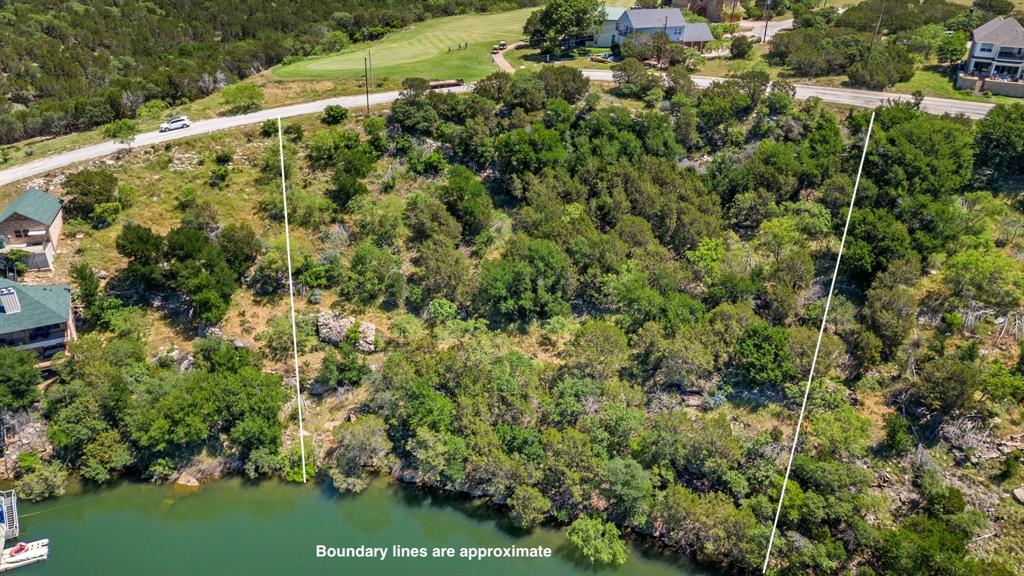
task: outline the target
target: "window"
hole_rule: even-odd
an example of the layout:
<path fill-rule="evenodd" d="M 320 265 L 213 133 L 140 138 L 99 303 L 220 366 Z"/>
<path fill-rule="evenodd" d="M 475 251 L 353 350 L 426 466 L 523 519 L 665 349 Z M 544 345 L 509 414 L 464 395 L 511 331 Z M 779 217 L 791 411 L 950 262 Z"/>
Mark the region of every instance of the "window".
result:
<path fill-rule="evenodd" d="M 25 229 L 18 229 L 20 230 L 15 230 L 15 237 L 18 238 L 27 238 L 29 235 L 29 230 Z"/>
<path fill-rule="evenodd" d="M 991 53 L 993 50 L 993 44 L 989 43 L 982 43 L 979 48 L 979 53 Z"/>

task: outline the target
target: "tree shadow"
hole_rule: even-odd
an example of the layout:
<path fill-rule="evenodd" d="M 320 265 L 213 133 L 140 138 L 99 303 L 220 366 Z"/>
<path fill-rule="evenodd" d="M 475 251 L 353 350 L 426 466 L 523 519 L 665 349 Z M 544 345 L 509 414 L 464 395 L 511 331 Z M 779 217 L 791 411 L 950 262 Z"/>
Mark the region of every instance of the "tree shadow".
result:
<path fill-rule="evenodd" d="M 571 61 L 581 56 L 571 51 L 560 53 L 556 55 L 549 55 L 538 51 L 531 54 L 521 54 L 524 52 L 535 50 L 535 48 L 526 45 L 510 49 L 509 52 L 516 52 L 519 59 L 526 62 L 535 63 L 555 63 Z"/>
<path fill-rule="evenodd" d="M 189 340 L 196 337 L 199 325 L 194 322 L 192 316 L 193 308 L 190 302 L 179 292 L 162 287 L 145 287 L 123 269 L 112 275 L 106 285 L 106 294 L 118 298 L 126 305 L 159 312 L 168 326 L 180 338 Z"/>
<path fill-rule="evenodd" d="M 489 496 L 475 496 L 461 492 L 455 492 L 433 487 L 395 483 L 390 488 L 401 500 L 404 504 L 412 508 L 451 509 L 477 522 L 490 523 L 503 533 L 511 537 L 520 538 L 528 536 L 533 530 L 519 527 L 510 518 L 505 507 L 495 502 Z"/>
<path fill-rule="evenodd" d="M 944 76 L 949 79 L 951 83 L 955 82 L 957 68 L 954 66 L 948 66 L 940 64 L 927 64 L 920 67 L 922 71 L 929 72 Z"/>

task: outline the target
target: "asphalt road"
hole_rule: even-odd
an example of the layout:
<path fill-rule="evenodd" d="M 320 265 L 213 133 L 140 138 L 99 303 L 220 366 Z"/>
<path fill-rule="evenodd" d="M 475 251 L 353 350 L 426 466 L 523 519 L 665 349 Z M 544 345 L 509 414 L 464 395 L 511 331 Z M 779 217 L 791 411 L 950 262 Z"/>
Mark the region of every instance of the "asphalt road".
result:
<path fill-rule="evenodd" d="M 168 132 L 149 132 L 139 134 L 132 144 L 133 148 L 144 147 L 189 137 L 247 125 L 258 124 L 270 119 L 321 113 L 327 105 L 339 105 L 349 108 L 360 108 L 366 106 L 366 95 L 339 97 L 258 111 L 253 113 L 194 121 L 189 128 Z M 49 156 L 0 171 L 0 185 L 4 185 L 70 165 L 111 155 L 125 147 L 113 141 L 109 141 L 66 152 Z M 399 91 L 370 93 L 369 105 L 387 104 L 398 98 Z M 469 91 L 472 87 L 468 85 L 445 90 L 459 92 Z"/>
<path fill-rule="evenodd" d="M 762 40 L 770 40 L 779 32 L 794 28 L 794 20 L 791 18 L 786 20 L 776 21 L 768 21 L 766 30 L 765 21 L 745 21 L 740 24 L 740 31 L 744 34 Z"/>
<path fill-rule="evenodd" d="M 912 101 L 913 97 L 909 95 L 865 90 L 800 84 L 795 84 L 796 99 L 805 99 L 817 97 L 827 102 L 867 108 L 873 108 L 894 100 Z M 922 103 L 922 110 L 935 114 L 955 114 L 962 113 L 975 119 L 984 117 L 993 106 L 993 104 L 932 97 L 925 97 Z M 591 80 L 606 81 L 613 81 L 612 72 L 603 70 L 585 70 L 584 72 Z M 724 79 L 717 77 L 694 76 L 693 81 L 701 88 Z"/>
<path fill-rule="evenodd" d="M 359 108 L 366 105 L 366 96 L 346 96 L 258 111 L 253 113 L 195 121 L 190 128 L 165 133 L 151 132 L 140 134 L 133 143 L 133 149 L 189 137 L 237 127 L 261 123 L 266 120 L 319 113 L 328 105 L 339 105 L 349 108 Z M 0 185 L 5 185 L 67 166 L 111 155 L 124 148 L 112 140 L 14 166 L 0 171 Z M 872 108 L 893 100 L 911 100 L 912 96 L 890 93 L 796 84 L 796 98 L 801 99 L 817 97 L 827 102 L 868 108 Z M 964 114 L 973 118 L 981 118 L 992 108 L 991 104 L 930 97 L 925 97 L 922 106 L 925 111 L 936 114 Z M 399 91 L 371 93 L 369 99 L 371 105 L 390 103 L 398 97 Z M 585 75 L 594 80 L 612 82 L 612 72 L 603 70 L 584 70 Z M 722 78 L 695 76 L 694 81 L 700 86 L 706 86 Z M 468 85 L 447 90 L 464 93 L 473 87 Z"/>

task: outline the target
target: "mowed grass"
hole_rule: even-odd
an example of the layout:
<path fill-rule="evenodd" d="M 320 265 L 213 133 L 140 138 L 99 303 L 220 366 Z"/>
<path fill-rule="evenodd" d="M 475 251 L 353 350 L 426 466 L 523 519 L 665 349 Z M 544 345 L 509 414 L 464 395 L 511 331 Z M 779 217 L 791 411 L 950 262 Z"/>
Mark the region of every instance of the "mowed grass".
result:
<path fill-rule="evenodd" d="M 926 65 L 917 69 L 913 77 L 907 82 L 896 84 L 892 90 L 903 93 L 912 93 L 918 90 L 926 96 L 931 96 L 969 101 L 1011 104 L 1021 102 L 1021 99 L 998 95 L 987 96 L 983 94 L 975 94 L 969 91 L 956 89 L 946 69 L 942 66 L 936 65 Z"/>
<path fill-rule="evenodd" d="M 374 79 L 416 77 L 432 79 L 479 79 L 496 70 L 490 53 L 491 47 L 501 41 L 512 43 L 522 38 L 523 25 L 534 7 L 507 12 L 464 15 L 440 18 L 418 23 L 407 29 L 390 34 L 380 41 L 355 45 L 341 52 L 326 56 L 309 58 L 292 64 L 275 67 L 272 72 L 275 77 L 288 80 L 311 79 L 353 79 L 364 75 L 364 56 L 371 50 Z M 470 46 L 460 51 L 456 46 L 467 41 Z"/>

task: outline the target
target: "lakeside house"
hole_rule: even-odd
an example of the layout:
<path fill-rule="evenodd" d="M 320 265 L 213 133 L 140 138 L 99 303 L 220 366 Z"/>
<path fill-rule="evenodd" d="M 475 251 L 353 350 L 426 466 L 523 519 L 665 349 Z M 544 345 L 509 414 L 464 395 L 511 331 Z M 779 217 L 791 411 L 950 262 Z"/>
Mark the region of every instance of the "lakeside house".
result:
<path fill-rule="evenodd" d="M 997 16 L 974 30 L 968 58 L 957 79 L 957 87 L 978 92 L 984 91 L 1007 96 L 1024 97 L 1024 28 L 1015 18 L 1009 17 Z"/>
<path fill-rule="evenodd" d="M 35 351 L 42 360 L 66 349 L 67 344 L 78 339 L 71 307 L 72 301 L 70 288 L 65 285 L 24 285 L 5 279 L 0 279 L 0 345 Z"/>
<path fill-rule="evenodd" d="M 653 35 L 660 32 L 665 33 L 670 42 L 677 43 L 703 50 L 704 45 L 714 39 L 709 27 L 706 23 L 687 23 L 681 10 L 677 8 L 642 9 L 638 8 L 626 9 L 614 7 L 605 7 L 606 17 L 600 30 L 596 31 L 592 39 L 587 44 L 591 46 L 607 48 L 622 42 L 626 38 L 635 34 Z"/>
<path fill-rule="evenodd" d="M 53 270 L 53 258 L 58 244 L 63 226 L 63 201 L 37 188 L 29 188 L 0 212 L 0 255 L 17 251 L 27 253 L 25 264 L 29 270 Z"/>

